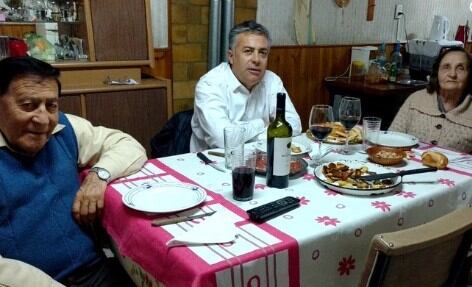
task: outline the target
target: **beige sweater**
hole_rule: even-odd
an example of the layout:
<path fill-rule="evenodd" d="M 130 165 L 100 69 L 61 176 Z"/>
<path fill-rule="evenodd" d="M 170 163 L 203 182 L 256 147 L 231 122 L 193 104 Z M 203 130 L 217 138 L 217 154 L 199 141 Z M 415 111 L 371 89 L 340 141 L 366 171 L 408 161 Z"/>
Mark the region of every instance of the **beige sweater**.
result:
<path fill-rule="evenodd" d="M 443 113 L 438 109 L 437 93 L 429 94 L 424 90 L 420 90 L 409 96 L 400 109 L 397 114 L 389 129 L 390 130 L 401 132 L 416 136 L 422 142 L 430 143 L 468 153 L 472 153 L 472 97 L 469 93 L 460 105 L 447 113 Z"/>
<path fill-rule="evenodd" d="M 53 279 L 45 273 L 29 264 L 16 260 L 4 258 L 0 257 L 0 287 L 63 287 L 63 285 Z"/>

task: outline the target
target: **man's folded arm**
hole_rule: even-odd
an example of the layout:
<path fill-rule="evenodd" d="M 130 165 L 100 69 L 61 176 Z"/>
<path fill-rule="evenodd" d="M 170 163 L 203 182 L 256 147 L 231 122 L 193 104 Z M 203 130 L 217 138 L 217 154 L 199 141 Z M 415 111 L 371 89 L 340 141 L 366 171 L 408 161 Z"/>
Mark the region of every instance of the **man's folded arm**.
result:
<path fill-rule="evenodd" d="M 118 130 L 106 128 L 101 126 L 94 126 L 88 121 L 82 118 L 68 114 L 67 116 L 73 127 L 77 138 L 79 149 L 79 155 L 78 164 L 83 167 L 88 166 L 97 166 L 105 169 L 109 171 L 111 175 L 111 180 L 120 177 L 128 175 L 139 170 L 143 165 L 147 159 L 145 150 L 142 145 L 129 135 Z"/>

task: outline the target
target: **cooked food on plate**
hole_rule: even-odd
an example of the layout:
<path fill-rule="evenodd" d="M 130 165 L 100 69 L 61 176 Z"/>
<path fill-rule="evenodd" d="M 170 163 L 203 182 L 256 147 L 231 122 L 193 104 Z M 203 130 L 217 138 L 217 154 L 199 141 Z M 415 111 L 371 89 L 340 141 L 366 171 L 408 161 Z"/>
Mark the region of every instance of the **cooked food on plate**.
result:
<path fill-rule="evenodd" d="M 342 163 L 330 163 L 323 166 L 322 171 L 325 177 L 327 182 L 337 185 L 341 187 L 357 189 L 367 189 L 384 188 L 389 186 L 393 184 L 393 181 L 389 179 L 384 180 L 380 180 L 369 182 L 358 178 L 364 175 L 373 174 L 369 172 L 368 167 L 364 166 L 357 168 L 352 168 Z"/>
<path fill-rule="evenodd" d="M 327 142 L 345 142 L 346 138 L 348 138 L 350 144 L 351 143 L 361 143 L 362 141 L 362 132 L 361 128 L 357 127 L 352 128 L 348 135 L 346 130 L 344 126 L 339 122 L 333 122 L 332 125 L 332 130 L 331 132 L 326 139 Z"/>
<path fill-rule="evenodd" d="M 444 169 L 447 167 L 448 163 L 448 158 L 443 154 L 439 152 L 433 151 L 425 151 L 421 156 L 421 160 L 424 165 L 432 167 L 435 167 L 439 169 Z"/>
<path fill-rule="evenodd" d="M 332 122 L 331 124 L 332 130 L 330 134 L 326 137 L 325 142 L 332 143 L 345 143 L 347 137 L 350 144 L 362 143 L 362 129 L 357 126 L 351 129 L 348 136 L 347 132 L 344 126 L 339 122 Z M 310 139 L 314 139 L 314 138 L 310 130 L 307 130 L 306 134 Z"/>
<path fill-rule="evenodd" d="M 302 153 L 302 148 L 299 146 L 293 143 L 291 145 L 291 152 L 294 153 L 299 154 L 297 153 Z"/>

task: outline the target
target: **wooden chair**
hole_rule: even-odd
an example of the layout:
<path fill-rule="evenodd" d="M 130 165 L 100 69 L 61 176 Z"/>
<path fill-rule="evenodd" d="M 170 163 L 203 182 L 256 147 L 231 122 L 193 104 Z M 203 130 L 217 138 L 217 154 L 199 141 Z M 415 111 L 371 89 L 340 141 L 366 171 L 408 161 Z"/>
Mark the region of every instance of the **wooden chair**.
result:
<path fill-rule="evenodd" d="M 454 211 L 433 221 L 414 227 L 400 231 L 375 235 L 372 240 L 365 267 L 359 286 L 406 287 L 412 286 L 416 287 L 425 286 L 431 287 L 438 286 L 446 287 L 464 286 L 470 267 L 466 259 L 468 251 L 471 245 L 472 235 L 472 208 L 463 208 Z"/>

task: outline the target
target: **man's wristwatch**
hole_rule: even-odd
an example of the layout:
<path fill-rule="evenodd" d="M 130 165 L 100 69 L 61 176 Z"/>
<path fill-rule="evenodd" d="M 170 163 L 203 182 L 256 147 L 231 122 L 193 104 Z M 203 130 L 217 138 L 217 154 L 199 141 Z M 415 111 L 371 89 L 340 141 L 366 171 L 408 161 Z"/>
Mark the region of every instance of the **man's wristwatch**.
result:
<path fill-rule="evenodd" d="M 106 169 L 99 167 L 93 167 L 89 170 L 92 172 L 95 172 L 97 174 L 98 178 L 108 183 L 110 179 L 111 175 Z"/>

